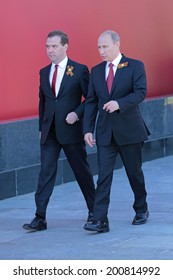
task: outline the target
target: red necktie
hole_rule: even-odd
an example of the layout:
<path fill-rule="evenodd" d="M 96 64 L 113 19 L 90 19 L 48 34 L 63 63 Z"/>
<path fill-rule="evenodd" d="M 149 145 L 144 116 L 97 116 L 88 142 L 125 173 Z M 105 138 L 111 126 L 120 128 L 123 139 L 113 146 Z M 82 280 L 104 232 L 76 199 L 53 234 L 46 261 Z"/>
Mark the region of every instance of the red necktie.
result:
<path fill-rule="evenodd" d="M 111 92 L 112 85 L 114 77 L 113 66 L 115 66 L 111 63 L 110 62 L 109 67 L 110 67 L 107 79 L 106 83 L 107 81 L 107 85 L 109 93 Z"/>
<path fill-rule="evenodd" d="M 52 90 L 55 96 L 56 96 L 56 89 L 55 91 L 56 85 L 57 71 L 58 65 L 55 65 L 55 68 L 52 81 Z"/>

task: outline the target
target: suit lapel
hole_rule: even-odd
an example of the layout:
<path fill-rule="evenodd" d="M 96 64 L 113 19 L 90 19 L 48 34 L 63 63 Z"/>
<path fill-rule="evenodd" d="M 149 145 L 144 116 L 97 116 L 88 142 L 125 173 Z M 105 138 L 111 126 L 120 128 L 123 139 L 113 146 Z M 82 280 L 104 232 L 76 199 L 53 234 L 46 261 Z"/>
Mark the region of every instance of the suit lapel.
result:
<path fill-rule="evenodd" d="M 63 92 L 63 90 L 66 84 L 69 80 L 71 76 L 66 74 L 67 70 L 67 66 L 70 65 L 68 66 L 73 66 L 75 69 L 73 61 L 72 61 L 69 59 L 68 59 L 66 68 L 64 74 L 60 87 L 58 94 L 59 97 Z M 52 97 L 55 97 L 50 85 L 49 76 L 50 74 L 51 64 L 47 66 L 44 71 L 44 77 L 46 78 L 44 78 L 46 85 L 48 89 L 48 91 Z"/>
<path fill-rule="evenodd" d="M 99 79 L 101 86 L 103 90 L 104 93 L 106 90 L 109 97 L 109 94 L 106 81 L 105 78 L 105 72 L 106 62 L 104 62 L 100 65 L 101 67 L 100 68 L 99 75 Z"/>
<path fill-rule="evenodd" d="M 118 83 L 120 77 L 124 71 L 124 67 L 120 68 L 117 68 L 113 82 L 112 89 L 111 88 L 111 93 L 110 96 L 112 94 L 116 87 L 116 86 Z M 122 56 L 122 57 L 119 64 L 121 64 L 127 61 L 127 58 L 124 56 Z"/>
<path fill-rule="evenodd" d="M 52 97 L 54 97 L 54 94 L 51 88 L 49 78 L 51 66 L 51 64 L 49 65 L 45 68 L 44 73 L 45 78 L 44 79 L 46 86 L 48 90 L 45 92 L 49 92 Z"/>
<path fill-rule="evenodd" d="M 67 67 L 69 66 L 73 66 L 75 69 L 73 62 L 69 59 L 68 59 L 66 67 L 62 81 L 60 87 L 58 95 L 59 97 L 61 95 L 66 84 L 69 80 L 71 77 L 71 76 L 67 74 Z"/>

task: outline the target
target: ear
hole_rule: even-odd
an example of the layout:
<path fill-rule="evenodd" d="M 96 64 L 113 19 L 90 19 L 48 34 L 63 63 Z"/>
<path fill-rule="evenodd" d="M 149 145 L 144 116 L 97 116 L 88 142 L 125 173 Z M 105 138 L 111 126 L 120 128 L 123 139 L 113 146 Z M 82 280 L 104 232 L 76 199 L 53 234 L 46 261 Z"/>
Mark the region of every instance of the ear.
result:
<path fill-rule="evenodd" d="M 64 48 L 66 52 L 68 48 L 68 44 L 65 44 L 64 47 Z"/>
<path fill-rule="evenodd" d="M 120 41 L 117 41 L 115 44 L 118 50 L 120 47 Z"/>

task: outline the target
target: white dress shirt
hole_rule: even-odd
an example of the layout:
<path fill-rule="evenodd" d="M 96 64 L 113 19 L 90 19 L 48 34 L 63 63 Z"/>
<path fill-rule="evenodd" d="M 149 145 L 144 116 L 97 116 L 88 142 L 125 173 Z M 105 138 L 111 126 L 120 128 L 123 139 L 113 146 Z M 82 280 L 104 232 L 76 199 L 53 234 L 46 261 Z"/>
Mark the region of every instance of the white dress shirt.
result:
<path fill-rule="evenodd" d="M 58 64 L 57 75 L 55 87 L 55 92 L 57 97 L 60 87 L 65 71 L 68 59 L 67 56 L 65 59 Z M 51 87 L 52 87 L 52 82 L 53 76 L 55 69 L 55 65 L 53 62 L 51 68 L 50 72 L 49 79 Z"/>
<path fill-rule="evenodd" d="M 116 59 L 111 62 L 114 66 L 113 65 L 114 77 L 117 69 L 117 67 L 122 57 L 122 55 L 120 52 Z M 110 61 L 107 61 L 106 65 L 105 74 L 105 80 L 107 80 L 108 75 L 110 67 L 109 68 Z"/>

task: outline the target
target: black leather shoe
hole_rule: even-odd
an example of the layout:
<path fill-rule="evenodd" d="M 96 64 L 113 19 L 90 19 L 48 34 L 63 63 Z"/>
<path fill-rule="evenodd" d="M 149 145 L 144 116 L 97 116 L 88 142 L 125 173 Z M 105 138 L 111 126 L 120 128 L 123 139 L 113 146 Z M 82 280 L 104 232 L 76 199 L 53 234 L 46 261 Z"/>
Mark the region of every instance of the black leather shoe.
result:
<path fill-rule="evenodd" d="M 110 228 L 109 230 L 109 224 L 108 222 L 94 221 L 92 222 L 87 223 L 84 225 L 84 229 L 90 231 L 95 231 L 100 233 L 105 232 L 109 232 Z"/>
<path fill-rule="evenodd" d="M 46 223 L 45 219 L 39 217 L 35 217 L 31 222 L 30 224 L 24 224 L 23 227 L 25 230 L 33 231 L 42 230 L 46 230 L 47 228 L 47 221 Z"/>
<path fill-rule="evenodd" d="M 141 212 L 136 213 L 136 214 L 133 220 L 132 224 L 134 225 L 138 225 L 146 223 L 149 216 L 149 212 L 147 210 L 145 213 L 141 213 Z"/>
<path fill-rule="evenodd" d="M 91 212 L 88 213 L 87 223 L 90 222 L 90 223 L 93 222 L 94 218 L 93 213 Z"/>

